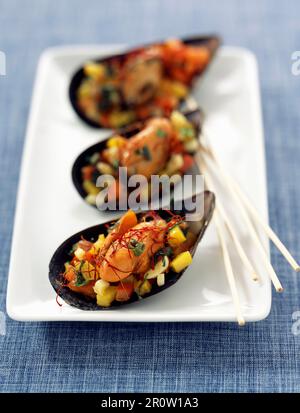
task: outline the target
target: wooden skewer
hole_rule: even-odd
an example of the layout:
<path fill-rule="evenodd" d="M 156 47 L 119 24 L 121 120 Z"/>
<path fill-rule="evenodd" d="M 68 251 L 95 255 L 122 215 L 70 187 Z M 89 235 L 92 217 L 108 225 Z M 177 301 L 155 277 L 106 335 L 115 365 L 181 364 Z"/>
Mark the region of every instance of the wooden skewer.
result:
<path fill-rule="evenodd" d="M 238 236 L 234 228 L 231 223 L 229 218 L 222 205 L 219 199 L 217 199 L 215 208 L 219 213 L 219 214 L 226 225 L 235 245 L 236 248 L 242 262 L 251 275 L 254 281 L 258 281 L 259 278 L 254 269 L 250 261 L 247 256 L 247 255 L 238 238 Z M 205 162 L 201 163 L 201 171 L 205 173 L 205 179 L 208 185 L 212 190 L 214 189 L 214 185 L 213 185 L 211 176 L 207 169 Z"/>
<path fill-rule="evenodd" d="M 240 302 L 236 285 L 233 271 L 229 253 L 226 244 L 225 236 L 219 218 L 217 209 L 215 211 L 214 216 L 214 220 L 222 251 L 223 257 L 226 273 L 227 278 L 230 288 L 236 312 L 237 320 L 239 325 L 241 326 L 245 325 L 245 321 L 242 313 L 241 308 Z"/>
<path fill-rule="evenodd" d="M 300 271 L 300 265 L 296 261 L 288 250 L 272 229 L 263 219 L 252 204 L 248 198 L 243 192 L 240 187 L 234 179 L 225 171 L 218 158 L 216 154 L 209 145 L 208 151 L 206 151 L 209 155 L 214 161 L 219 169 L 230 184 L 233 188 L 243 203 L 246 208 L 253 218 L 255 220 L 260 224 L 268 236 L 274 244 L 282 254 L 293 269 L 298 272 Z"/>
<path fill-rule="evenodd" d="M 274 244 L 286 259 L 290 265 L 296 272 L 300 272 L 300 267 L 299 265 L 285 246 L 277 236 L 272 229 L 272 228 L 267 225 L 250 202 L 249 200 L 236 183 L 231 177 L 229 177 L 235 190 L 248 211 L 252 216 L 262 227 L 268 236 Z"/>
<path fill-rule="evenodd" d="M 228 181 L 229 180 L 224 179 L 221 183 L 225 182 L 226 185 L 236 202 L 236 204 L 242 216 L 247 227 L 248 231 L 252 238 L 264 262 L 266 268 L 272 281 L 277 292 L 282 292 L 283 288 L 272 265 L 271 264 L 264 248 L 262 245 L 261 241 L 258 236 L 248 215 L 240 199 L 237 195 L 232 186 Z M 199 151 L 196 156 L 201 157 L 201 155 Z M 226 178 L 223 176 L 222 174 L 222 178 Z M 201 164 L 201 158 L 200 159 Z"/>

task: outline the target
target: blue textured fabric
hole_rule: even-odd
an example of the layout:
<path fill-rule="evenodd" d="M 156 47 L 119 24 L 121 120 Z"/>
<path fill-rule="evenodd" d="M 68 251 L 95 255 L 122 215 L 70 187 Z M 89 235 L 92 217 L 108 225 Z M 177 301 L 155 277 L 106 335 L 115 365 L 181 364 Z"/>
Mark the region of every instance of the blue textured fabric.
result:
<path fill-rule="evenodd" d="M 299 1 L 256 0 L 252 1 L 186 0 L 182 2 L 167 0 L 119 0 L 102 1 L 0 0 L 0 49 L 7 54 L 7 76 L 0 76 L 0 309 L 4 312 L 9 257 L 19 168 L 31 94 L 37 61 L 42 50 L 52 45 L 79 43 L 137 43 L 170 36 L 216 31 L 223 35 L 225 44 L 240 45 L 253 50 L 259 60 L 268 171 L 269 209 L 271 224 L 294 254 L 300 259 L 300 193 L 298 183 L 300 179 L 300 120 L 299 115 L 300 77 L 291 75 L 291 53 L 300 49 Z M 240 328 L 235 324 L 162 323 L 156 324 L 20 323 L 7 319 L 5 336 L 0 335 L 0 391 L 68 391 L 75 392 L 98 391 L 144 391 L 265 392 L 300 391 L 300 336 L 292 335 L 292 313 L 300 308 L 299 277 L 293 273 L 278 252 L 272 247 L 272 261 L 286 289 L 283 295 L 274 295 L 271 313 L 267 320 Z"/>

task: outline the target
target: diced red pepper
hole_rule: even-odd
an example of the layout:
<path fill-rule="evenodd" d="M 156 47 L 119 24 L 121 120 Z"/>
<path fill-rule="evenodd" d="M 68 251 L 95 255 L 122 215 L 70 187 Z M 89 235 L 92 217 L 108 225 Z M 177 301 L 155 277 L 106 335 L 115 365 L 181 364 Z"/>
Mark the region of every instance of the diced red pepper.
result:
<path fill-rule="evenodd" d="M 134 285 L 133 282 L 123 281 L 119 283 L 119 284 L 117 287 L 116 297 L 116 301 L 128 301 L 131 297 L 133 293 L 134 289 Z"/>
<path fill-rule="evenodd" d="M 184 153 L 184 147 L 182 143 L 178 140 L 176 138 L 176 140 L 174 139 L 171 144 L 171 153 L 180 154 Z"/>
<path fill-rule="evenodd" d="M 64 273 L 64 278 L 69 282 L 73 281 L 75 278 L 75 272 L 74 268 L 70 266 L 67 270 L 65 274 Z"/>
<path fill-rule="evenodd" d="M 79 287 L 79 286 L 74 285 L 74 281 L 68 284 L 68 286 L 72 291 L 94 298 L 96 295 L 93 288 L 95 284 L 95 281 L 92 281 L 85 285 Z"/>
<path fill-rule="evenodd" d="M 184 173 L 189 169 L 191 168 L 194 163 L 194 160 L 192 156 L 188 154 L 184 154 L 183 157 L 183 165 L 180 169 L 181 172 Z"/>
<path fill-rule="evenodd" d="M 93 261 L 94 259 L 94 255 L 92 254 L 88 251 L 85 253 L 84 259 L 89 262 Z"/>
<path fill-rule="evenodd" d="M 90 165 L 87 166 L 83 167 L 82 168 L 82 176 L 83 180 L 91 180 L 93 174 L 95 169 L 94 166 Z"/>

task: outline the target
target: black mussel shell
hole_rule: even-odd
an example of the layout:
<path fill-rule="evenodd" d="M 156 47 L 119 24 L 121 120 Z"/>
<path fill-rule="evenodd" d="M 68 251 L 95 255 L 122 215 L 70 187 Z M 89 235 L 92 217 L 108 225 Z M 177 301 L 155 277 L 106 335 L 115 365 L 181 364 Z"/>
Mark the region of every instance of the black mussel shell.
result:
<path fill-rule="evenodd" d="M 63 286 L 63 281 L 64 263 L 70 259 L 70 252 L 73 245 L 82 238 L 93 241 L 97 239 L 100 233 L 107 233 L 107 224 L 113 224 L 116 220 L 106 223 L 94 226 L 83 230 L 73 235 L 60 245 L 54 254 L 49 265 L 49 279 L 51 284 L 59 297 L 63 299 L 68 304 L 82 310 L 92 311 L 107 310 L 107 308 L 103 308 L 98 306 L 95 301 L 81 294 L 73 292 L 68 288 Z M 215 203 L 215 197 L 213 193 L 208 191 L 204 191 L 193 198 L 193 202 L 204 202 L 204 212 L 202 218 L 195 221 L 191 221 L 191 230 L 193 224 L 193 231 L 197 234 L 197 238 L 196 242 L 190 251 L 193 256 L 198 244 L 201 240 L 210 221 L 213 214 Z M 142 299 L 152 296 L 170 287 L 178 281 L 180 277 L 184 274 L 185 270 L 179 273 L 170 270 L 167 275 L 165 284 L 161 287 L 153 284 L 151 292 L 143 297 Z M 114 301 L 109 309 L 114 308 L 137 301 L 141 299 L 135 292 L 131 299 L 125 302 L 118 302 Z M 184 217 L 186 213 L 192 213 L 192 211 L 183 210 L 178 211 L 173 209 L 175 213 Z M 159 215 L 163 218 L 169 217 L 168 211 L 162 210 L 158 210 Z M 145 213 L 138 213 L 138 216 Z"/>
<path fill-rule="evenodd" d="M 102 141 L 91 146 L 82 152 L 76 159 L 73 165 L 71 174 L 73 183 L 81 198 L 82 198 L 84 201 L 87 195 L 83 187 L 82 171 L 81 171 L 83 167 L 89 164 L 88 159 L 95 153 L 100 152 L 106 148 L 107 141 L 114 135 L 110 135 L 108 138 Z M 198 137 L 200 136 L 201 128 L 203 121 L 203 113 L 200 109 L 196 109 L 192 111 L 182 112 L 186 117 L 194 126 Z M 145 122 L 139 122 L 129 126 L 118 131 L 118 135 L 119 134 L 124 137 L 129 139 L 140 131 L 143 127 Z M 188 171 L 192 174 L 198 174 L 199 172 L 198 165 L 197 167 L 196 162 L 193 166 L 191 171 Z M 97 206 L 91 205 L 95 208 Z"/>
<path fill-rule="evenodd" d="M 77 100 L 77 91 L 85 76 L 83 66 L 76 71 L 72 77 L 69 87 L 69 98 L 72 106 L 74 110 L 81 120 L 90 126 L 96 128 L 102 128 L 101 124 L 90 119 L 86 116 L 82 110 L 78 107 Z M 220 45 L 221 41 L 220 37 L 216 35 L 208 35 L 206 36 L 195 36 L 181 39 L 185 44 L 190 45 L 198 46 L 205 45 L 211 52 L 212 57 Z M 94 61 L 98 63 L 106 63 L 114 59 L 124 60 L 128 54 L 134 53 L 139 51 L 146 47 L 152 46 L 150 44 L 146 44 L 146 45 L 131 49 L 130 49 L 123 53 L 109 56 L 102 59 L 95 59 Z M 163 43 L 161 42 L 156 42 L 155 44 Z"/>

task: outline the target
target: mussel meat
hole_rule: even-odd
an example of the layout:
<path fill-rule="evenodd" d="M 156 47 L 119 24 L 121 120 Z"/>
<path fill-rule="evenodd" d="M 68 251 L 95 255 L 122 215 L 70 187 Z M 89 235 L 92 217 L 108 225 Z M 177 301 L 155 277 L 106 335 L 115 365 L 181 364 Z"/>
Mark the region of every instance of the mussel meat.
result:
<path fill-rule="evenodd" d="M 153 116 L 168 116 L 186 98 L 192 86 L 194 80 L 204 71 L 211 61 L 221 41 L 217 35 L 188 38 L 182 40 L 174 39 L 142 46 L 117 55 L 113 55 L 105 58 L 87 62 L 73 75 L 69 89 L 69 95 L 71 103 L 75 111 L 82 120 L 89 125 L 98 128 L 111 128 L 116 129 Z"/>
<path fill-rule="evenodd" d="M 116 307 L 144 299 L 160 292 L 170 287 L 180 279 L 190 264 L 200 241 L 213 214 L 215 199 L 213 193 L 206 191 L 192 198 L 194 209 L 188 210 L 184 206 L 179 210 L 164 210 L 148 211 L 136 213 L 130 209 L 119 219 L 85 229 L 67 239 L 54 253 L 49 266 L 49 280 L 57 294 L 58 298 L 62 298 L 68 304 L 82 310 L 102 310 Z M 203 210 L 196 207 L 203 204 Z"/>
<path fill-rule="evenodd" d="M 147 178 L 146 185 L 141 190 L 141 195 L 150 198 L 151 192 L 150 177 L 154 175 L 173 177 L 185 174 L 195 174 L 199 172 L 193 157 L 199 146 L 199 138 L 202 121 L 202 113 L 199 109 L 183 113 L 173 111 L 170 118 L 156 117 L 124 129 L 105 140 L 90 147 L 80 154 L 73 165 L 72 172 L 73 183 L 81 197 L 88 203 L 95 206 L 97 202 L 97 197 L 101 189 L 97 185 L 98 178 L 102 175 L 108 175 L 114 178 L 107 191 L 111 201 L 116 201 L 116 207 L 120 210 L 118 203 L 120 196 L 124 191 L 124 185 L 129 194 L 132 189 L 128 188 L 127 182 L 123 182 L 119 177 L 119 167 L 126 168 L 128 177 L 137 174 L 142 175 Z M 154 197 L 159 198 L 160 194 L 156 193 Z"/>

